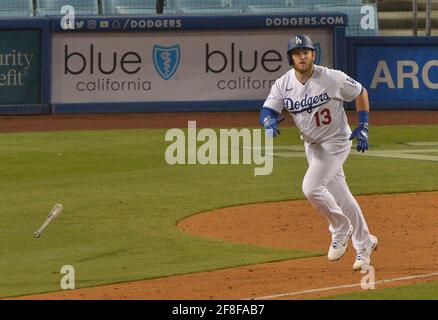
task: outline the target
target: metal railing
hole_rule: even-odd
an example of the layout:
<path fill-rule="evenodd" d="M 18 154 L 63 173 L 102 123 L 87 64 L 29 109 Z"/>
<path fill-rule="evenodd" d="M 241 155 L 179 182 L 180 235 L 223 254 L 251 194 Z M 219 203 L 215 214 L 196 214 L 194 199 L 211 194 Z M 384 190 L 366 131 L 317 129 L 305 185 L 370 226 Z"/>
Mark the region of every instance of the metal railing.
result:
<path fill-rule="evenodd" d="M 379 19 L 379 34 L 382 35 L 405 36 L 429 36 L 438 35 L 438 0 L 379 0 L 377 3 L 377 7 Z"/>

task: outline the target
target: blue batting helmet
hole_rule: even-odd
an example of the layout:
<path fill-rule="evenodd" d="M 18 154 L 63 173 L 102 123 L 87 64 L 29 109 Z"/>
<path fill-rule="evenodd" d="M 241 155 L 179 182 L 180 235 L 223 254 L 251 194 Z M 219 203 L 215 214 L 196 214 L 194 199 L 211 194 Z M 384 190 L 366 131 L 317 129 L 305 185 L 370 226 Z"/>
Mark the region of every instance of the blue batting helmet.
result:
<path fill-rule="evenodd" d="M 300 34 L 291 38 L 288 42 L 287 56 L 289 64 L 291 67 L 293 64 L 293 60 L 291 56 L 291 52 L 295 49 L 302 48 L 307 48 L 312 50 L 315 51 L 315 49 L 312 40 L 308 36 L 301 34 Z"/>

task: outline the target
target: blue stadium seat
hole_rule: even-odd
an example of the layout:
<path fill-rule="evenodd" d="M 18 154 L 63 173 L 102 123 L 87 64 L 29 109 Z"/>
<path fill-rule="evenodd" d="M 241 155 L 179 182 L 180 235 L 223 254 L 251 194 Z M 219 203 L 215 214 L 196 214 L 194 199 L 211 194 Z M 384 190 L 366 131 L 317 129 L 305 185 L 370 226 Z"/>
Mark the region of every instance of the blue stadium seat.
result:
<path fill-rule="evenodd" d="M 268 6 L 264 5 L 260 6 L 252 6 L 252 5 L 247 7 L 246 12 L 252 14 L 268 14 L 272 13 L 273 14 L 290 13 L 307 12 L 311 11 L 312 7 L 312 6 L 299 5 L 289 6 Z"/>
<path fill-rule="evenodd" d="M 239 6 L 243 7 L 254 6 L 270 6 L 275 7 L 301 5 L 319 5 L 323 4 L 332 5 L 351 5 L 355 4 L 357 5 L 362 3 L 362 0 L 228 0 L 228 2 L 231 2 L 231 6 Z M 194 2 L 198 1 L 199 2 L 203 0 L 195 0 Z"/>
<path fill-rule="evenodd" d="M 230 0 L 231 4 L 231 6 L 236 7 L 243 7 L 243 8 L 251 6 L 262 6 L 275 7 L 279 7 L 286 6 L 290 4 L 292 0 Z"/>
<path fill-rule="evenodd" d="M 314 8 L 316 11 L 335 12 L 340 12 L 344 13 L 348 15 L 348 24 L 346 32 L 347 36 L 371 36 L 378 35 L 378 25 L 377 8 L 375 4 L 366 4 L 375 7 L 375 21 L 374 21 L 376 28 L 374 29 L 362 29 L 360 25 L 362 17 L 361 11 L 362 5 L 328 5 L 315 5 Z"/>
<path fill-rule="evenodd" d="M 177 13 L 188 14 L 237 14 L 242 12 L 242 8 L 235 8 L 230 6 L 230 0 L 204 0 L 200 1 L 186 0 L 174 0 L 175 9 Z"/>
<path fill-rule="evenodd" d="M 213 7 L 218 8 L 225 7 L 229 7 L 229 0 L 200 0 L 202 1 L 196 0 L 174 0 L 174 3 L 175 7 L 179 8 L 183 7 L 198 8 L 209 8 Z"/>
<path fill-rule="evenodd" d="M 156 7 L 155 0 L 101 0 L 102 6 L 102 14 L 128 14 L 132 15 L 141 14 L 156 14 Z M 173 0 L 165 0 L 164 8 L 163 9 L 163 13 L 173 13 Z"/>
<path fill-rule="evenodd" d="M 311 7 L 303 4 L 301 5 L 295 5 L 293 0 L 228 0 L 231 1 L 231 6 L 235 8 L 241 8 L 245 13 L 254 14 L 265 14 L 274 13 L 278 14 L 283 13 L 288 13 L 305 12 L 310 11 Z"/>
<path fill-rule="evenodd" d="M 0 1 L 0 16 L 5 17 L 29 17 L 34 15 L 33 8 L 33 1 L 31 0 L 16 0 L 6 1 L 2 0 L 4 1 Z"/>
<path fill-rule="evenodd" d="M 37 0 L 36 3 L 37 4 L 35 12 L 37 16 L 54 15 L 61 15 L 61 8 L 65 5 L 69 5 L 73 6 L 75 10 L 75 14 L 82 15 L 95 15 L 99 14 L 98 9 L 98 0 Z"/>
<path fill-rule="evenodd" d="M 327 5 L 342 5 L 359 4 L 363 0 L 329 0 L 331 1 L 323 0 L 228 0 L 233 8 L 242 8 L 244 12 L 260 14 L 267 13 L 284 13 L 307 12 L 312 11 L 314 5 L 326 4 Z"/>
<path fill-rule="evenodd" d="M 363 0 L 287 0 L 285 1 L 290 2 L 290 5 L 308 5 L 306 6 L 323 5 L 336 6 L 336 5 L 340 6 L 345 5 L 358 5 L 362 4 Z M 266 2 L 270 2 L 269 0 Z"/>

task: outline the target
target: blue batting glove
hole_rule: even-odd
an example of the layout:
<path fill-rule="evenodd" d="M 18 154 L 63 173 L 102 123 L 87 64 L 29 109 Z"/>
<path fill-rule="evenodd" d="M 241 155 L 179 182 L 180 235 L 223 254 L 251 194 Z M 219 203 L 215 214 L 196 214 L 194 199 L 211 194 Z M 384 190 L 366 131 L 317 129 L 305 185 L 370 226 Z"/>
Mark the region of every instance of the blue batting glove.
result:
<path fill-rule="evenodd" d="M 266 116 L 268 117 L 264 118 L 263 122 L 265 130 L 267 130 L 269 136 L 275 137 L 281 134 L 279 129 L 278 127 L 278 123 L 279 123 L 276 118 L 272 118 L 271 116 Z"/>
<path fill-rule="evenodd" d="M 356 150 L 363 153 L 367 150 L 368 150 L 368 123 L 362 122 L 363 123 L 359 123 L 358 127 L 354 130 L 350 136 L 349 140 L 353 140 L 355 138 L 357 139 L 357 143 Z"/>

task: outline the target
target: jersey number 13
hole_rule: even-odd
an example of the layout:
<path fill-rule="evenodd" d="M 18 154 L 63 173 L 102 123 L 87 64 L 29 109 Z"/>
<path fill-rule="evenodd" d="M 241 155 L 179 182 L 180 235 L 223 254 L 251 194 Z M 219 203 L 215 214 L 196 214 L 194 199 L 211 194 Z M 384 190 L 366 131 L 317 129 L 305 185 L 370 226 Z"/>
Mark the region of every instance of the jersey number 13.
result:
<path fill-rule="evenodd" d="M 326 125 L 330 124 L 332 120 L 329 109 L 325 108 L 319 112 L 316 112 L 314 115 L 317 127 L 319 127 L 322 125 L 320 124 Z"/>

